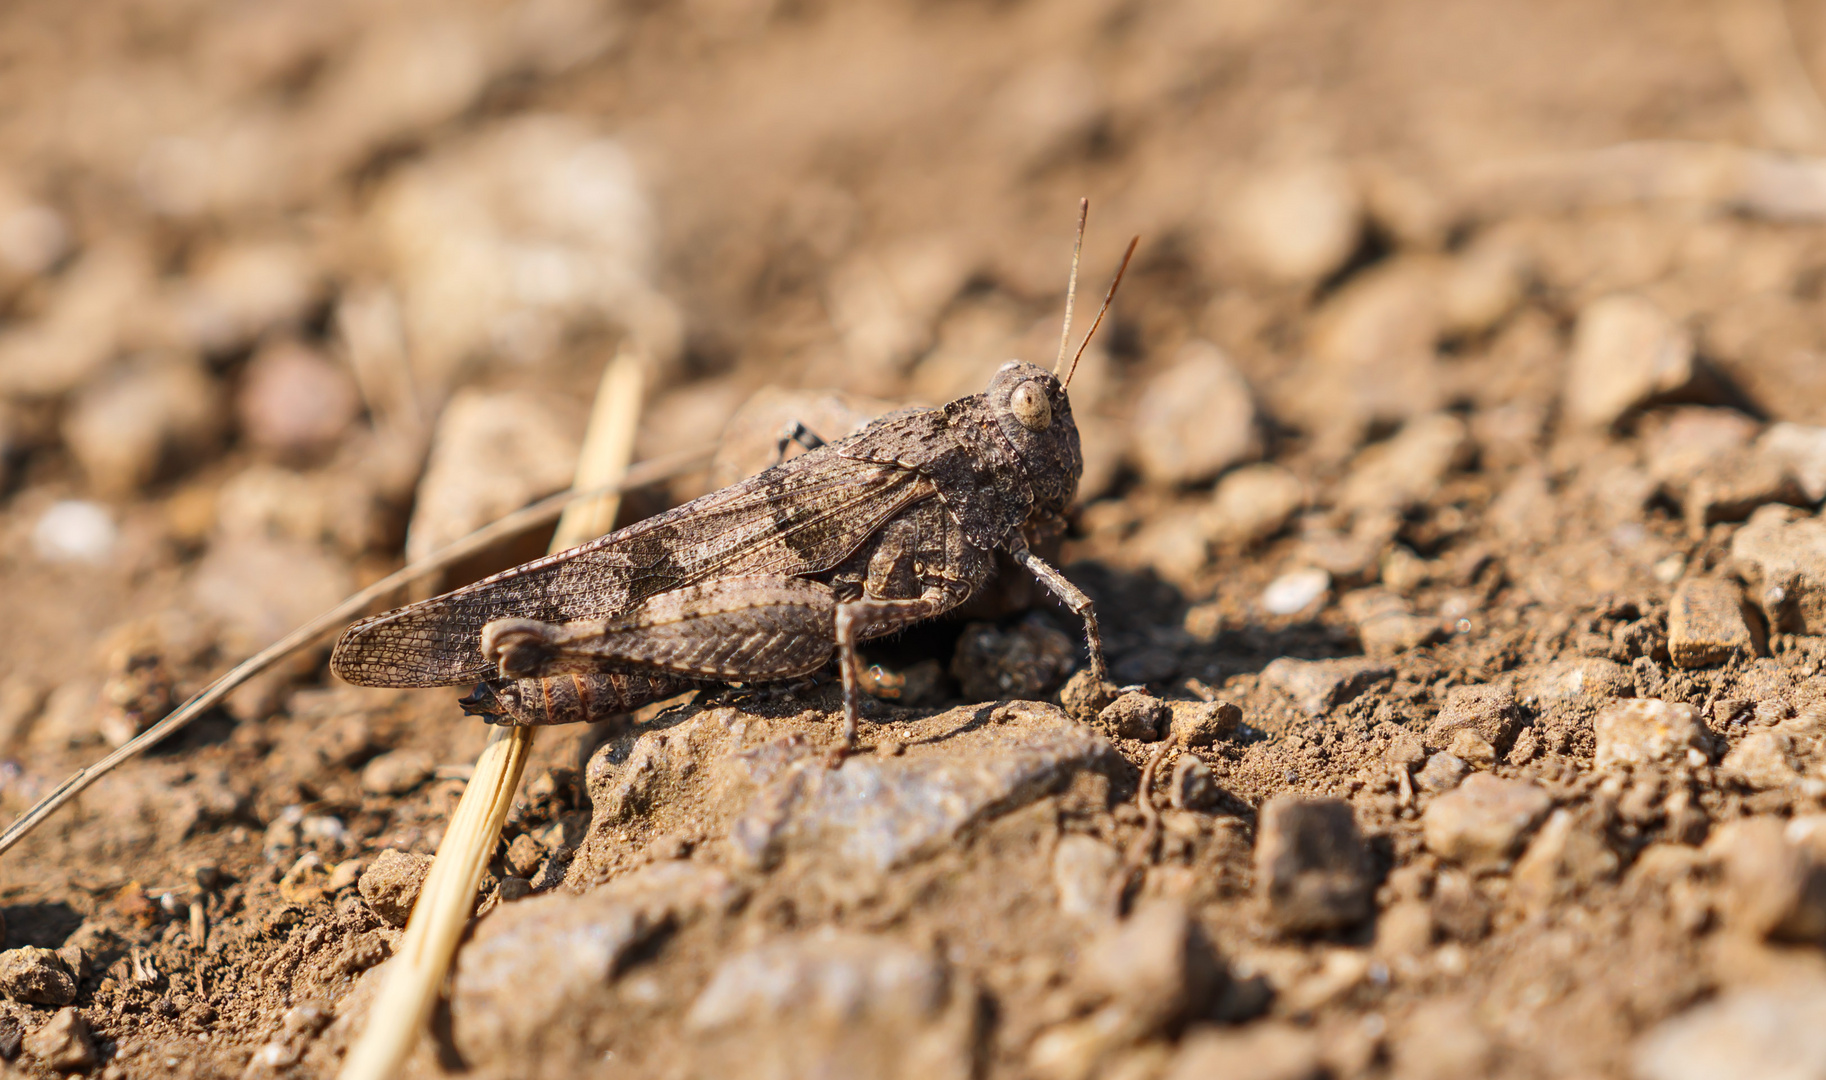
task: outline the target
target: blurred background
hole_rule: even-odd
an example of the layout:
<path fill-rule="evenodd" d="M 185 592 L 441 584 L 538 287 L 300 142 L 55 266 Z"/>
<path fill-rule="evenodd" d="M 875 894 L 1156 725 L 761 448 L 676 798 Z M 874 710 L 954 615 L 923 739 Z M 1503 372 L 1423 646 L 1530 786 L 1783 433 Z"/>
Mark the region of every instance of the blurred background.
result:
<path fill-rule="evenodd" d="M 1300 0 L 879 0 L 439 0 L 18 0 L 0 7 L 0 732 L 9 808 L 148 724 L 217 672 L 405 562 L 568 483 L 590 398 L 606 359 L 627 347 L 647 359 L 639 459 L 729 441 L 714 467 L 627 499 L 625 523 L 765 465 L 780 424 L 796 417 L 831 438 L 890 407 L 976 393 L 1005 358 L 1052 361 L 1079 197 L 1092 199 L 1079 312 L 1095 305 L 1129 235 L 1142 241 L 1113 314 L 1070 387 L 1087 461 L 1067 562 L 1113 611 L 1111 649 L 1125 682 L 1249 680 L 1279 653 L 1393 655 L 1500 623 L 1524 638 L 1542 662 L 1654 610 L 1678 579 L 1719 562 L 1727 525 L 1769 502 L 1813 507 L 1826 492 L 1826 137 L 1826 7 L 1769 0 L 1398 0 L 1328 5 Z M 323 707 L 320 654 L 237 694 L 229 713 L 244 723 Z M 336 786 L 292 779 L 225 799 L 262 821 Z M 544 550 L 536 535 L 453 571 L 452 585 Z M 1618 592 L 1647 605 L 1583 624 L 1589 598 Z M 480 742 L 441 697 L 438 724 Z M 1078 634 L 1064 618 L 1044 646 Z"/>

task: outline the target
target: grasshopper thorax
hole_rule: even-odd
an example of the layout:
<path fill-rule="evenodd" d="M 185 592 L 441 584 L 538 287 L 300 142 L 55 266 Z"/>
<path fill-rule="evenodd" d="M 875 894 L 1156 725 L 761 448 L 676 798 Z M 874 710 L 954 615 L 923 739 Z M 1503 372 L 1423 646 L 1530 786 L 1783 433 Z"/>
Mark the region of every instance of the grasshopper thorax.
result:
<path fill-rule="evenodd" d="M 1012 359 L 1001 366 L 992 379 L 985 396 L 1000 433 L 1012 447 L 1033 492 L 1038 509 L 1060 513 L 1073 501 L 1082 470 L 1081 446 L 1066 392 L 1057 378 L 1042 367 Z"/>

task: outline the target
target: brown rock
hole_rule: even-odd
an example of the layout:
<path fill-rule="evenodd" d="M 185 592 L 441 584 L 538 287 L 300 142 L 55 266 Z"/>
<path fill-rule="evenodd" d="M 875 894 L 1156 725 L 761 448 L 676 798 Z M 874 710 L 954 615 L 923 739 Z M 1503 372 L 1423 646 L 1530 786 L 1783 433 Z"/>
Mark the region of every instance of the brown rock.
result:
<path fill-rule="evenodd" d="M 1313 1032 L 1278 1022 L 1267 1022 L 1239 1029 L 1203 1028 L 1187 1034 L 1167 1075 L 1167 1080 L 1204 1080 L 1221 1077 L 1225 1080 L 1315 1080 L 1327 1074 L 1322 1062 L 1319 1040 Z"/>
<path fill-rule="evenodd" d="M 1268 664 L 1261 673 L 1261 682 L 1291 697 L 1308 715 L 1319 716 L 1359 695 L 1394 672 L 1386 664 L 1366 658 L 1349 658 L 1329 660 L 1302 660 L 1290 657 L 1280 657 Z"/>
<path fill-rule="evenodd" d="M 236 410 L 243 433 L 253 445 L 288 459 L 308 459 L 333 447 L 347 431 L 360 411 L 361 403 L 354 379 L 344 367 L 296 342 L 285 341 L 263 348 L 249 364 L 236 400 Z"/>
<path fill-rule="evenodd" d="M 1467 762 L 1456 754 L 1449 751 L 1443 751 L 1429 756 L 1424 767 L 1414 774 L 1414 782 L 1422 791 L 1437 793 L 1450 791 L 1458 787 L 1472 770 Z"/>
<path fill-rule="evenodd" d="M 1168 702 L 1171 713 L 1171 731 L 1181 746 L 1192 748 L 1208 746 L 1231 736 L 1242 719 L 1241 708 L 1227 701 L 1174 701 Z"/>
<path fill-rule="evenodd" d="M 1706 847 L 1724 860 L 1727 885 L 1726 924 L 1754 935 L 1784 941 L 1818 943 L 1826 940 L 1826 850 L 1822 850 L 1817 820 L 1798 819 L 1787 823 L 1772 817 L 1754 817 L 1726 823 L 1716 831 Z"/>
<path fill-rule="evenodd" d="M 504 861 L 510 872 L 522 878 L 531 879 L 546 855 L 544 849 L 530 834 L 522 833 L 509 844 Z"/>
<path fill-rule="evenodd" d="M 1172 901 L 1156 901 L 1143 904 L 1127 919 L 1106 928 L 1085 949 L 1081 978 L 1085 990 L 1107 999 L 1127 1014 L 1123 1027 L 1136 1036 L 1154 1033 L 1184 1016 L 1190 1010 L 1207 1002 L 1217 991 L 1224 978 L 1223 969 L 1199 927 L 1182 905 Z"/>
<path fill-rule="evenodd" d="M 1392 591 L 1379 588 L 1357 590 L 1346 594 L 1340 599 L 1340 608 L 1346 618 L 1355 623 L 1365 652 L 1371 656 L 1388 657 L 1438 640 L 1445 632 L 1439 619 L 1416 616 L 1407 600 Z"/>
<path fill-rule="evenodd" d="M 1318 159 L 1290 163 L 1254 172 L 1226 209 L 1227 235 L 1245 257 L 1272 277 L 1295 282 L 1316 281 L 1341 266 L 1357 245 L 1362 219 L 1362 201 L 1349 173 L 1335 161 Z"/>
<path fill-rule="evenodd" d="M 1099 684 L 1087 667 L 1073 674 L 1061 688 L 1059 694 L 1061 706 L 1068 716 L 1079 722 L 1088 722 L 1096 718 L 1102 710 L 1116 699 L 1115 687 L 1111 684 Z"/>
<path fill-rule="evenodd" d="M 1267 918 L 1285 931 L 1296 933 L 1324 932 L 1354 925 L 1371 916 L 1373 884 L 1366 850 L 1349 805 L 1339 800 L 1276 796 L 1263 806 L 1259 819 L 1255 853 L 1256 878 Z"/>
<path fill-rule="evenodd" d="M 1759 454 L 1779 462 L 1799 486 L 1802 496 L 1810 503 L 1818 503 L 1826 498 L 1826 427 L 1781 422 L 1770 426 L 1757 441 L 1756 448 Z"/>
<path fill-rule="evenodd" d="M 1752 513 L 1749 522 L 1732 536 L 1731 554 L 1735 569 L 1751 585 L 1751 591 L 1773 630 L 1813 635 L 1826 634 L 1826 521 L 1813 517 L 1804 518 L 1790 507 L 1765 506 Z"/>
<path fill-rule="evenodd" d="M 1619 295 L 1595 301 L 1580 312 L 1562 397 L 1568 417 L 1576 424 L 1592 427 L 1610 427 L 1637 407 L 1689 387 L 1697 377 L 1692 336 L 1651 302 L 1639 296 Z"/>
<path fill-rule="evenodd" d="M 1473 447 L 1464 421 L 1449 413 L 1437 413 L 1412 419 L 1391 439 L 1369 446 L 1358 455 L 1338 495 L 1339 507 L 1360 512 L 1402 511 L 1421 504 L 1431 497 L 1448 472 L 1465 464 Z"/>
<path fill-rule="evenodd" d="M 1714 999 L 1667 1019 L 1638 1038 L 1632 1050 L 1633 1075 L 1643 1080 L 1710 1080 L 1721 1077 L 1805 1077 L 1818 1074 L 1814 1064 L 1826 1059 L 1826 983 L 1814 975 L 1768 987 L 1740 987 L 1727 990 Z"/>
<path fill-rule="evenodd" d="M 1473 773 L 1454 791 L 1436 798 L 1425 810 L 1423 824 L 1426 846 L 1433 853 L 1474 871 L 1504 867 L 1552 807 L 1552 798 L 1544 789 L 1525 781 L 1500 779 L 1488 773 Z"/>
<path fill-rule="evenodd" d="M 431 856 L 387 849 L 380 852 L 359 880 L 358 889 L 364 901 L 377 917 L 390 926 L 403 927 L 408 920 L 433 861 Z"/>
<path fill-rule="evenodd" d="M 1613 879 L 1620 869 L 1621 861 L 1606 839 L 1602 825 L 1588 816 L 1557 808 L 1548 818 L 1516 864 L 1512 876 L 1515 894 L 1530 912 L 1540 912 L 1601 882 Z"/>
<path fill-rule="evenodd" d="M 1085 834 L 1070 834 L 1060 839 L 1052 859 L 1052 881 L 1057 892 L 1060 909 L 1068 915 L 1094 921 L 1115 917 L 1117 898 L 1110 885 L 1121 862 L 1121 854 L 1108 844 Z"/>
<path fill-rule="evenodd" d="M 1699 721 L 1697 710 L 1689 705 L 1644 698 L 1621 701 L 1606 707 L 1594 720 L 1596 747 L 1594 767 L 1601 772 L 1663 764 L 1683 759 L 1689 750 L 1705 750 L 1708 742 L 1705 730 Z"/>
<path fill-rule="evenodd" d="M 1496 750 L 1481 733 L 1472 728 L 1461 728 L 1455 732 L 1447 748 L 1449 753 L 1459 758 L 1473 768 L 1486 770 L 1494 766 L 1496 759 Z"/>
<path fill-rule="evenodd" d="M 429 755 L 417 750 L 396 750 L 376 756 L 362 769 L 361 782 L 363 790 L 380 795 L 400 795 L 410 792 L 432 776 L 435 766 Z"/>
<path fill-rule="evenodd" d="M 1739 588 L 1735 583 L 1715 578 L 1689 578 L 1678 586 L 1670 603 L 1668 645 L 1670 659 L 1677 667 L 1696 668 L 1720 664 L 1735 656 L 1761 655 L 1765 650 L 1760 624 L 1750 613 Z"/>
<path fill-rule="evenodd" d="M 177 468 L 196 462 L 216 445 L 223 427 L 222 392 L 195 361 L 174 357 L 146 357 L 86 387 L 76 399 L 63 423 L 63 437 L 97 491 L 115 497 L 127 495 Z"/>
<path fill-rule="evenodd" d="M 1211 538 L 1220 543 L 1245 546 L 1267 539 L 1280 531 L 1307 500 L 1305 484 L 1289 470 L 1272 463 L 1242 466 L 1225 474 L 1217 484 L 1210 503 L 1199 517 Z"/>
<path fill-rule="evenodd" d="M 1216 805 L 1220 792 L 1211 768 L 1195 755 L 1189 753 L 1181 756 L 1175 764 L 1168 786 L 1170 803 L 1175 809 L 1199 811 L 1209 810 Z"/>
<path fill-rule="evenodd" d="M 1417 1008 L 1404 1025 L 1394 1047 L 1396 1075 L 1422 1080 L 1455 1080 L 1488 1074 L 1494 1049 L 1468 1004 L 1456 997 L 1431 1000 Z"/>
<path fill-rule="evenodd" d="M 1189 484 L 1211 479 L 1230 466 L 1260 453 L 1252 391 L 1222 351 L 1207 342 L 1194 342 L 1183 347 L 1172 365 L 1148 381 L 1136 406 L 1130 452 L 1145 479 L 1163 485 Z"/>
<path fill-rule="evenodd" d="M 56 1071 L 71 1073 L 87 1071 L 98 1063 L 97 1055 L 87 1022 L 72 1008 L 66 1007 L 61 1009 L 45 1024 L 24 1037 L 22 1045 L 25 1052 Z"/>
<path fill-rule="evenodd" d="M 29 946 L 0 952 L 0 991 L 13 1000 L 28 1004 L 56 1006 L 68 1005 L 75 999 L 77 992 L 76 982 L 64 961 L 52 950 Z"/>
<path fill-rule="evenodd" d="M 1792 737 L 1786 732 L 1778 730 L 1757 730 L 1747 734 L 1727 753 L 1720 763 L 1721 770 L 1755 790 L 1770 790 L 1784 787 L 1802 779 L 1801 760 Z"/>
<path fill-rule="evenodd" d="M 1105 730 L 1118 737 L 1148 742 L 1157 741 L 1165 735 L 1172 719 L 1172 711 L 1166 702 L 1141 692 L 1130 692 L 1123 695 L 1100 712 L 1098 722 Z"/>
<path fill-rule="evenodd" d="M 1457 685 L 1448 691 L 1445 703 L 1429 727 L 1429 737 L 1435 745 L 1446 745 L 1459 729 L 1475 730 L 1493 749 L 1505 750 L 1512 744 L 1522 718 L 1512 689 L 1506 684 Z"/>

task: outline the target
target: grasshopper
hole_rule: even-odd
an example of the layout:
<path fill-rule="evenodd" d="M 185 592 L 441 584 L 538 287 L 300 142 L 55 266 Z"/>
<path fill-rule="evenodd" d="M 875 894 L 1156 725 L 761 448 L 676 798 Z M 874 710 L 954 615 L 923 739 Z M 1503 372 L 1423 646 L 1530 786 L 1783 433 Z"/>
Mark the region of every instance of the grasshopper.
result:
<path fill-rule="evenodd" d="M 843 686 L 843 748 L 854 748 L 862 700 L 857 645 L 953 610 L 984 587 L 1002 556 L 1025 570 L 1084 621 L 1091 672 L 1101 688 L 1109 678 L 1091 599 L 1033 551 L 1041 538 L 1061 532 L 1082 471 L 1081 448 L 1065 387 L 1106 313 L 1136 246 L 1132 240 L 1092 328 L 1063 374 L 1087 203 L 1082 204 L 1059 357 L 1052 371 L 1016 359 L 1001 365 L 984 391 L 936 408 L 911 408 L 883 416 L 848 438 L 827 444 L 799 428 L 782 437 L 805 443 L 808 451 L 745 480 L 567 551 L 519 566 L 454 591 L 360 621 L 344 632 L 332 655 L 332 671 L 358 686 L 426 687 L 478 682 L 463 708 L 493 723 L 540 724 L 602 720 L 705 683 L 761 683 L 803 678 L 837 657 Z"/>

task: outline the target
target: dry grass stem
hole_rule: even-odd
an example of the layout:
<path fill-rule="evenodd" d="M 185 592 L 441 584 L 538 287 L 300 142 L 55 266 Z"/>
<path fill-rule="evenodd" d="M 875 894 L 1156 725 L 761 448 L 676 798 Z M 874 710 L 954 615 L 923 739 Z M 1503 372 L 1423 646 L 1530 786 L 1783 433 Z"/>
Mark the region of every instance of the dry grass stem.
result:
<path fill-rule="evenodd" d="M 505 726 L 494 729 L 450 822 L 359 1043 L 353 1048 L 340 1075 L 345 1080 L 383 1080 L 396 1074 L 420 1038 L 472 910 L 475 892 L 498 839 L 533 744 L 534 727 Z M 637 429 L 644 377 L 639 357 L 625 351 L 608 363 L 601 381 L 575 475 L 573 490 L 608 485 L 627 472 Z M 565 509 L 549 549 L 555 553 L 609 531 L 619 506 L 619 492 L 606 492 L 594 498 L 573 502 Z"/>

